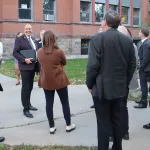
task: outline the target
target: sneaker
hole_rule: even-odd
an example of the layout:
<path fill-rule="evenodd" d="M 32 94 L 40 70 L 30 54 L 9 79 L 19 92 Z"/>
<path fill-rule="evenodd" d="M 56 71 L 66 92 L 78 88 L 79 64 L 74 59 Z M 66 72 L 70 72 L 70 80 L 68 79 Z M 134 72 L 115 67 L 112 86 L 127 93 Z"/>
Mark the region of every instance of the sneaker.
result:
<path fill-rule="evenodd" d="M 74 130 L 75 130 L 76 127 L 75 124 L 71 124 L 71 125 L 66 127 L 66 132 L 70 132 Z"/>
<path fill-rule="evenodd" d="M 50 134 L 54 134 L 56 130 L 56 129 L 57 128 L 53 127 L 51 128 L 50 129 Z"/>

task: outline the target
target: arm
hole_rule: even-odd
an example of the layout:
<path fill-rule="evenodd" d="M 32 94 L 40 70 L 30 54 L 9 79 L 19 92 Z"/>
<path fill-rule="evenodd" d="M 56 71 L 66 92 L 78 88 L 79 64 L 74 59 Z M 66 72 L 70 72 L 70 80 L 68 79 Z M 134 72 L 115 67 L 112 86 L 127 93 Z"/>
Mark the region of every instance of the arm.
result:
<path fill-rule="evenodd" d="M 63 51 L 61 49 L 61 57 L 60 55 L 62 65 L 65 66 L 66 64 L 66 57 Z"/>
<path fill-rule="evenodd" d="M 96 78 L 98 73 L 100 69 L 100 51 L 99 42 L 100 44 L 99 40 L 95 41 L 97 40 L 93 38 L 95 37 L 92 37 L 89 45 L 89 53 L 88 62 L 86 74 L 86 84 L 88 88 L 88 89 L 92 89 L 93 87 L 96 83 Z"/>
<path fill-rule="evenodd" d="M 136 61 L 134 48 L 132 44 L 131 45 L 129 57 L 129 60 L 127 72 L 127 77 L 128 87 L 130 83 L 136 68 Z"/>
<path fill-rule="evenodd" d="M 21 47 L 20 42 L 20 38 L 16 38 L 14 45 L 13 55 L 19 62 L 24 63 L 25 62 L 25 58 L 20 54 Z"/>
<path fill-rule="evenodd" d="M 144 44 L 143 49 L 143 61 L 141 65 L 141 68 L 144 70 L 146 67 L 150 59 L 149 56 L 150 58 L 150 48 L 148 44 L 146 44 L 148 43 Z"/>

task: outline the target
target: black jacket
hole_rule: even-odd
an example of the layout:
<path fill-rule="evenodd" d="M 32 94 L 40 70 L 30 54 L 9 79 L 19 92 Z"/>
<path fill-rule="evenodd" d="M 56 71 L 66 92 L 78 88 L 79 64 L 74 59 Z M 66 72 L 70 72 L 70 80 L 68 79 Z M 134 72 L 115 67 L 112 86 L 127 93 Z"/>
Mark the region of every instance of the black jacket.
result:
<path fill-rule="evenodd" d="M 15 43 L 13 52 L 13 56 L 18 60 L 19 65 L 19 69 L 22 70 L 35 70 L 37 72 L 36 68 L 38 68 L 37 65 L 38 65 L 37 63 L 27 64 L 26 65 L 25 60 L 24 55 L 23 57 L 20 53 L 21 50 L 28 50 L 32 49 L 32 48 L 26 36 L 27 35 L 22 35 L 22 36 L 17 38 L 15 41 Z M 37 45 L 35 40 L 32 36 L 32 39 L 36 47 L 36 51 L 37 49 Z"/>
<path fill-rule="evenodd" d="M 43 47 L 42 42 L 42 40 L 40 39 L 38 40 L 37 41 L 37 45 L 38 49 L 42 48 Z"/>
<path fill-rule="evenodd" d="M 150 71 L 150 42 L 147 38 L 139 48 L 139 55 L 140 63 L 140 67 L 142 70 L 147 72 Z"/>
<path fill-rule="evenodd" d="M 127 95 L 128 91 L 128 87 L 133 76 L 136 66 L 136 61 L 133 43 L 132 39 L 131 39 L 118 31 L 117 29 L 110 29 L 105 32 L 94 35 L 91 39 L 89 47 L 89 55 L 87 69 L 86 83 L 88 88 L 91 89 L 96 87 L 99 98 L 109 99 L 109 100 L 123 97 Z"/>

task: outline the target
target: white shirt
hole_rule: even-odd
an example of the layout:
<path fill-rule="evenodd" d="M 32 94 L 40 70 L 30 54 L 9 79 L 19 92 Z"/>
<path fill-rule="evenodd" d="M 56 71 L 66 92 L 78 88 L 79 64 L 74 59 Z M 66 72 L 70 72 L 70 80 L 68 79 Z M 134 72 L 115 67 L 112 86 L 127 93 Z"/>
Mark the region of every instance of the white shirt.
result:
<path fill-rule="evenodd" d="M 30 39 L 30 40 L 35 50 L 36 50 L 36 48 L 35 44 L 32 39 L 31 36 L 29 37 L 27 36 L 28 41 L 30 37 Z"/>
<path fill-rule="evenodd" d="M 3 50 L 3 45 L 1 41 L 0 43 L 0 58 L 2 58 Z"/>
<path fill-rule="evenodd" d="M 144 41 L 148 39 L 146 38 L 141 41 L 142 43 L 142 45 Z"/>

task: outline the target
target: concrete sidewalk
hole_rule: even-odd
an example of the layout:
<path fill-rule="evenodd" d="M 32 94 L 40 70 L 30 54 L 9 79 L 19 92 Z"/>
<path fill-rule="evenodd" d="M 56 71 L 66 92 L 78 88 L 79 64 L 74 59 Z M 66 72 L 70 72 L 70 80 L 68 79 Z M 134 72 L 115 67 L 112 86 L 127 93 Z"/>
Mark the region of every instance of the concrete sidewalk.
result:
<path fill-rule="evenodd" d="M 14 79 L 0 75 L 0 81 L 4 88 L 4 92 L 0 92 L 0 129 L 0 135 L 6 137 L 5 144 L 16 145 L 22 144 L 41 145 L 67 145 L 74 146 L 79 145 L 90 146 L 97 145 L 96 121 L 95 116 L 94 110 L 90 109 L 90 107 L 93 103 L 92 102 L 91 95 L 89 94 L 85 85 L 75 86 L 69 86 L 69 94 L 70 104 L 72 116 L 72 123 L 76 123 L 77 128 L 74 132 L 70 133 L 65 133 L 65 122 L 63 118 L 62 110 L 60 102 L 57 93 L 56 95 L 54 107 L 54 115 L 56 119 L 56 123 L 57 131 L 55 135 L 49 135 L 49 129 L 45 111 L 45 100 L 43 91 L 38 87 L 35 82 L 31 100 L 32 105 L 38 108 L 38 112 L 32 112 L 34 119 L 29 119 L 23 116 L 22 107 L 21 103 L 20 96 L 21 85 L 17 86 L 15 84 L 15 79 Z M 123 150 L 150 150 L 150 144 L 149 140 L 150 136 L 150 131 L 142 129 L 142 126 L 150 121 L 150 108 L 139 110 L 133 108 L 134 102 L 128 102 L 130 118 L 130 141 L 123 141 Z"/>

